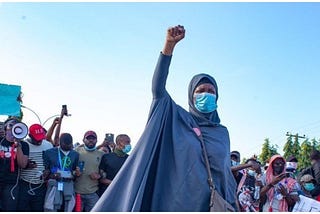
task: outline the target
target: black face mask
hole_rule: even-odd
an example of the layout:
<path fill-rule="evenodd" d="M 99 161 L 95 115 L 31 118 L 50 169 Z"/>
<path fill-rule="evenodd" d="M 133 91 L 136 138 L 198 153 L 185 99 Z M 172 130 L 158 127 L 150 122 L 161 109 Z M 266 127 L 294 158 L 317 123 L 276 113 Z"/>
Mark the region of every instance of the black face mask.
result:
<path fill-rule="evenodd" d="M 278 175 L 282 173 L 284 169 L 284 166 L 277 166 L 273 167 L 273 169 L 274 173 Z"/>

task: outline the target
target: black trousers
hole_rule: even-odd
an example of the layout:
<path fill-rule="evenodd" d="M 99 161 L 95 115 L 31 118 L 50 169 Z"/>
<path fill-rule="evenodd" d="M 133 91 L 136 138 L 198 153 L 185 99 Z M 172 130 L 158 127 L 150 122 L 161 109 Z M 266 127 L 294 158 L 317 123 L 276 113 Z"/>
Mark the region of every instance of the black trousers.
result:
<path fill-rule="evenodd" d="M 14 184 L 2 184 L 1 182 L 0 187 L 0 208 L 1 212 L 13 212 L 17 211 L 18 198 L 19 186 Z"/>
<path fill-rule="evenodd" d="M 30 184 L 30 183 L 20 179 L 19 184 L 19 196 L 18 207 L 18 211 L 27 212 L 43 212 L 44 210 L 44 203 L 46 192 L 46 185 L 44 182 L 41 186 L 41 184 Z"/>

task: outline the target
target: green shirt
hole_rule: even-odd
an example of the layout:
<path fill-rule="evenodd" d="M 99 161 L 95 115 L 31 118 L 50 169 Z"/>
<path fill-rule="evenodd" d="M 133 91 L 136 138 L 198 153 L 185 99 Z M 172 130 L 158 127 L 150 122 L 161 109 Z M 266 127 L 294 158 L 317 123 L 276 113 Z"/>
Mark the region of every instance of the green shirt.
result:
<path fill-rule="evenodd" d="M 93 180 L 90 178 L 90 174 L 94 172 L 100 173 L 99 172 L 99 165 L 104 152 L 100 150 L 90 151 L 85 150 L 84 146 L 80 146 L 75 149 L 80 155 L 79 160 L 79 162 L 84 160 L 84 168 L 82 173 L 81 176 L 76 179 L 75 184 L 75 191 L 76 193 L 85 194 L 90 194 L 96 192 L 98 189 L 99 180 Z"/>

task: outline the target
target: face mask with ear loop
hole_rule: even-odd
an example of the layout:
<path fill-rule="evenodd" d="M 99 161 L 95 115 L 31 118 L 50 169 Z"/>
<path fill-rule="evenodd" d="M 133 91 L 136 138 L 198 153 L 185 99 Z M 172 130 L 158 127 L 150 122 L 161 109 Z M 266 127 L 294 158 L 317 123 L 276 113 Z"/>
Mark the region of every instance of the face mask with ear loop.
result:
<path fill-rule="evenodd" d="M 123 152 L 127 154 L 128 153 L 131 151 L 131 146 L 132 145 L 129 144 L 125 145 L 125 146 L 122 150 Z"/>
<path fill-rule="evenodd" d="M 247 172 L 249 176 L 255 177 L 257 173 L 253 170 L 249 169 Z"/>
<path fill-rule="evenodd" d="M 195 94 L 195 103 L 194 105 L 197 110 L 203 113 L 210 113 L 216 110 L 217 108 L 216 100 L 216 96 L 217 95 L 205 92 L 203 93 Z"/>
<path fill-rule="evenodd" d="M 314 184 L 312 183 L 306 183 L 303 185 L 306 190 L 310 192 L 311 191 L 315 188 Z"/>

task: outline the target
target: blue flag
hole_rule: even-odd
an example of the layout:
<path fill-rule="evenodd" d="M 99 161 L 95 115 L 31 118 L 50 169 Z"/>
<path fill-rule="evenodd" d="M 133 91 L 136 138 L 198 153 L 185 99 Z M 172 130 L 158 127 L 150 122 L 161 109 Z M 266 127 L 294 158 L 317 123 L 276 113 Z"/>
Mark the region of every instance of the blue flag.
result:
<path fill-rule="evenodd" d="M 17 116 L 19 117 L 20 115 L 20 107 L 21 109 L 20 103 L 18 100 L 21 90 L 21 86 L 15 85 L 1 84 L 0 82 L 0 115 Z"/>

